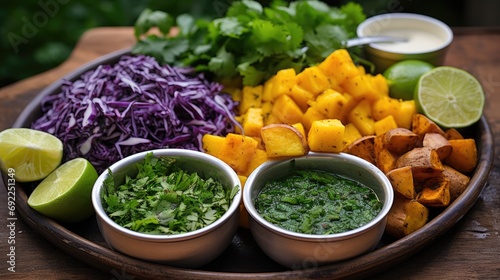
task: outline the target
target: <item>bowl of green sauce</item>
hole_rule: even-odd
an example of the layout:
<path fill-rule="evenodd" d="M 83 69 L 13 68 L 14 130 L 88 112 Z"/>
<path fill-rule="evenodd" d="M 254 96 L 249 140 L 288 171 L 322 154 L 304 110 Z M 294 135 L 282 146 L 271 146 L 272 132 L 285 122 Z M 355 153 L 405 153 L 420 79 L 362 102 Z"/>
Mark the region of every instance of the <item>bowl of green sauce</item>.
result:
<path fill-rule="evenodd" d="M 372 164 L 358 157 L 343 153 L 334 154 L 320 153 L 310 153 L 306 156 L 289 159 L 269 161 L 257 168 L 248 178 L 243 191 L 243 202 L 249 214 L 249 224 L 252 235 L 259 246 L 270 258 L 286 267 L 293 269 L 309 268 L 352 258 L 371 251 L 376 247 L 383 235 L 387 219 L 387 215 L 392 205 L 394 197 L 392 187 L 385 174 Z"/>
<path fill-rule="evenodd" d="M 96 214 L 98 227 L 105 241 L 111 249 L 139 259 L 186 268 L 193 268 L 201 266 L 213 260 L 229 246 L 236 232 L 239 221 L 239 207 L 242 197 L 242 190 L 238 176 L 231 167 L 219 159 L 201 152 L 182 149 L 160 149 L 139 153 L 129 156 L 112 165 L 97 178 L 92 193 L 92 201 Z"/>

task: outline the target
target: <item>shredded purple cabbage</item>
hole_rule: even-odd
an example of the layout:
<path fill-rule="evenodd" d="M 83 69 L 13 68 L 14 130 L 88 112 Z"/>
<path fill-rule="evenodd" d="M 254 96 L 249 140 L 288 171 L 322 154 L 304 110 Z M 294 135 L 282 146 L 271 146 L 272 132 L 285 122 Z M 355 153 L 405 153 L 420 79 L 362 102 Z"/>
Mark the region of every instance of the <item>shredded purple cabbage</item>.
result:
<path fill-rule="evenodd" d="M 159 65 L 154 58 L 141 55 L 125 55 L 115 65 L 100 65 L 94 70 L 86 72 L 75 82 L 65 81 L 60 92 L 44 97 L 41 106 L 43 116 L 32 124 L 32 128 L 53 134 L 64 142 L 66 160 L 78 157 L 83 157 L 89 160 L 100 173 L 119 159 L 138 152 L 160 148 L 179 148 L 203 151 L 201 140 L 204 133 L 223 136 L 232 131 L 238 124 L 234 117 L 234 109 L 237 104 L 226 94 L 222 93 L 222 85 L 206 80 L 202 74 L 196 74 L 190 69 Z"/>

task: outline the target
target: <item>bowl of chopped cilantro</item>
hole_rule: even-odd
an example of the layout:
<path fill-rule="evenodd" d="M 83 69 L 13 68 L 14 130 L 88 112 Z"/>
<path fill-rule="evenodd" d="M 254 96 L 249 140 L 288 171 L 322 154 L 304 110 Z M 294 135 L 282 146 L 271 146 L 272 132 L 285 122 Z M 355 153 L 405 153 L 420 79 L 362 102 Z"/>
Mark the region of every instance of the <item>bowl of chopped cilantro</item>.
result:
<path fill-rule="evenodd" d="M 227 248 L 237 230 L 239 219 L 239 207 L 242 197 L 242 190 L 238 176 L 227 164 L 212 156 L 198 151 L 183 149 L 158 149 L 134 154 L 115 163 L 100 175 L 93 188 L 92 201 L 96 214 L 99 229 L 109 247 L 114 250 L 139 259 L 181 267 L 192 268 L 201 266 L 213 260 Z"/>
<path fill-rule="evenodd" d="M 394 199 L 391 185 L 384 173 L 370 163 L 358 157 L 343 153 L 334 154 L 324 153 L 310 153 L 306 156 L 289 159 L 269 161 L 260 166 L 249 176 L 245 185 L 243 196 L 244 204 L 249 214 L 249 223 L 252 234 L 258 245 L 267 255 L 280 264 L 293 269 L 308 268 L 351 258 L 373 250 L 381 240 L 387 220 L 387 216 Z"/>

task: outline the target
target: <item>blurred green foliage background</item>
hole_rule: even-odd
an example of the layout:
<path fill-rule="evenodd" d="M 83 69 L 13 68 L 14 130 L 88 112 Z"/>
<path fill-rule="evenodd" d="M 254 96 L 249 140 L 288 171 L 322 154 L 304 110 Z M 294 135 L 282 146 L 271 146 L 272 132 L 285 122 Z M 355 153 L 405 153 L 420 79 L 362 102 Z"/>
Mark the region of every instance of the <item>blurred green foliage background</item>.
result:
<path fill-rule="evenodd" d="M 69 0 L 18 0 L 16 1 L 3 1 L 0 11 L 0 87 L 7 85 L 57 66 L 68 57 L 80 36 L 88 29 L 100 26 L 132 26 L 140 13 L 146 8 L 156 9 L 166 11 L 175 16 L 182 13 L 190 13 L 196 16 L 214 17 L 222 15 L 233 0 L 102 0 L 98 1 L 88 0 L 73 1 Z M 416 12 L 430 15 L 440 19 L 453 26 L 466 25 L 466 20 L 467 0 L 451 0 L 427 1 L 397 0 L 359 0 L 352 2 L 357 2 L 362 5 L 367 16 L 389 12 Z M 349 1 L 340 0 L 324 1 L 332 5 L 340 5 Z M 261 0 L 265 5 L 270 0 Z"/>

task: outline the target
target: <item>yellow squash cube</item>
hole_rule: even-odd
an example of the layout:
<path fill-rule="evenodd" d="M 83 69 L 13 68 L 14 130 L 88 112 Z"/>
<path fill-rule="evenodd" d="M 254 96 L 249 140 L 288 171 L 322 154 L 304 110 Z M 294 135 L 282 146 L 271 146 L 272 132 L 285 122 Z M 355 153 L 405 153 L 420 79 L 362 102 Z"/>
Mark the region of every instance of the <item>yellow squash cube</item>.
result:
<path fill-rule="evenodd" d="M 245 116 L 242 124 L 244 133 L 246 136 L 259 137 L 260 137 L 260 133 L 261 129 L 264 125 L 263 117 L 262 112 L 262 108 L 249 108 Z"/>
<path fill-rule="evenodd" d="M 331 53 L 324 61 L 319 64 L 319 68 L 328 76 L 336 80 L 338 84 L 342 84 L 348 78 L 355 76 L 360 75 L 359 69 L 354 63 L 350 55 L 346 49 L 338 49 Z"/>
<path fill-rule="evenodd" d="M 417 111 L 416 104 L 414 100 L 405 100 L 400 103 L 400 106 L 398 112 L 394 115 L 396 123 L 397 123 L 399 127 L 410 129 L 411 129 L 413 115 L 417 113 Z"/>
<path fill-rule="evenodd" d="M 354 124 L 358 130 L 363 136 L 374 135 L 375 131 L 374 130 L 374 120 L 372 114 L 371 105 L 369 101 L 365 99 L 359 102 L 356 107 L 352 109 L 349 115 L 349 122 Z"/>
<path fill-rule="evenodd" d="M 367 75 L 359 75 L 346 79 L 342 86 L 345 92 L 349 94 L 357 100 L 367 99 L 373 101 L 377 100 L 380 96 L 377 90 L 373 84 L 371 77 Z"/>
<path fill-rule="evenodd" d="M 356 140 L 362 137 L 361 133 L 360 133 L 354 125 L 355 124 L 349 123 L 345 125 L 343 144 L 343 146 L 344 148 Z"/>
<path fill-rule="evenodd" d="M 260 108 L 262 103 L 262 94 L 263 86 L 259 85 L 254 87 L 248 86 L 243 87 L 242 94 L 242 99 L 239 106 L 239 114 L 241 115 L 246 113 L 249 108 Z"/>
<path fill-rule="evenodd" d="M 318 66 L 312 66 L 305 69 L 297 75 L 296 80 L 298 85 L 304 89 L 311 93 L 315 96 L 322 92 L 330 87 L 330 82 L 323 72 Z"/>
<path fill-rule="evenodd" d="M 392 98 L 388 96 L 383 96 L 373 103 L 372 110 L 373 118 L 376 120 L 380 120 L 390 115 L 394 116 L 397 123 L 397 117 L 395 116 L 398 116 L 400 112 L 402 102 L 400 100 Z"/>
<path fill-rule="evenodd" d="M 292 68 L 286 68 L 288 69 L 283 69 L 278 71 L 274 78 L 273 82 L 272 91 L 272 99 L 274 100 L 278 98 L 280 96 L 284 94 L 289 95 L 294 85 L 297 84 L 296 77 L 296 73 L 294 69 Z"/>
<path fill-rule="evenodd" d="M 221 146 L 220 150 L 218 154 L 218 158 L 227 163 L 231 167 L 239 174 L 243 174 L 247 170 L 249 159 L 253 157 L 257 149 L 258 143 L 256 140 L 251 137 L 233 133 L 229 133 L 225 138 Z"/>
<path fill-rule="evenodd" d="M 323 114 L 314 108 L 313 107 L 309 107 L 303 115 L 301 122 L 303 125 L 306 131 L 309 131 L 311 127 L 313 122 L 317 120 L 321 120 L 326 118 Z"/>
<path fill-rule="evenodd" d="M 269 102 L 273 101 L 273 89 L 276 78 L 276 75 L 274 75 L 264 83 L 263 87 L 262 100 L 264 102 Z"/>
<path fill-rule="evenodd" d="M 344 113 L 345 107 L 348 101 L 344 96 L 344 95 L 332 89 L 328 89 L 316 97 L 315 101 L 310 102 L 311 106 L 320 112 L 328 118 L 333 119 L 341 119 Z"/>
<path fill-rule="evenodd" d="M 388 115 L 388 116 L 382 119 L 375 122 L 374 125 L 375 135 L 381 135 L 392 129 L 398 128 L 398 126 L 393 116 L 392 115 Z"/>
<path fill-rule="evenodd" d="M 296 103 L 301 109 L 304 113 L 306 111 L 309 106 L 308 102 L 314 99 L 314 95 L 308 91 L 297 85 L 295 85 L 290 93 L 290 96 Z"/>
<path fill-rule="evenodd" d="M 343 147 L 344 134 L 345 128 L 343 124 L 337 119 L 326 119 L 313 122 L 310 130 L 309 130 L 307 139 L 310 150 L 316 152 L 328 152 L 337 153 L 342 151 Z"/>
<path fill-rule="evenodd" d="M 272 114 L 278 117 L 281 122 L 287 124 L 291 124 L 299 122 L 302 120 L 303 113 L 299 106 L 295 102 L 292 98 L 285 94 L 283 94 L 276 99 L 272 109 Z"/>
<path fill-rule="evenodd" d="M 202 147 L 205 153 L 209 154 L 213 156 L 218 157 L 219 154 L 222 147 L 222 145 L 225 139 L 225 137 L 208 134 L 204 134 L 202 138 Z"/>
<path fill-rule="evenodd" d="M 268 160 L 268 157 L 266 151 L 262 149 L 257 149 L 255 152 L 254 156 L 251 159 L 248 165 L 247 169 L 243 174 L 243 175 L 248 176 L 260 165 Z"/>

